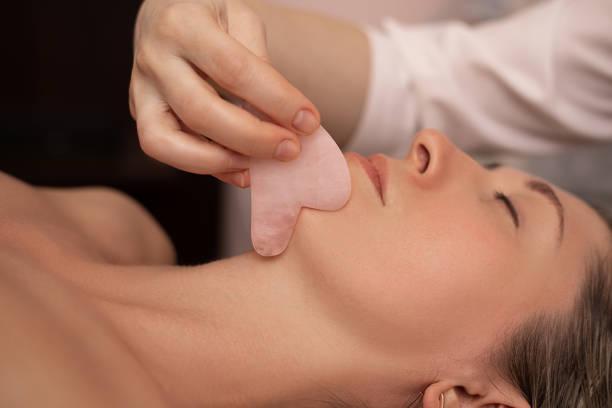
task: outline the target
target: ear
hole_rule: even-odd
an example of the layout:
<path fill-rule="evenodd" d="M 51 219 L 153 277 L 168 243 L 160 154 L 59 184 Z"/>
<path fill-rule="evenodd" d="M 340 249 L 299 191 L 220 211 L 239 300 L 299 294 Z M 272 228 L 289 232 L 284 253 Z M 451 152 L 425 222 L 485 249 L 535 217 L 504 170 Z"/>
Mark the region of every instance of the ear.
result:
<path fill-rule="evenodd" d="M 423 408 L 531 408 L 520 391 L 506 383 L 502 384 L 477 384 L 473 383 L 465 384 L 443 381 L 432 384 L 428 386 L 423 395 Z"/>

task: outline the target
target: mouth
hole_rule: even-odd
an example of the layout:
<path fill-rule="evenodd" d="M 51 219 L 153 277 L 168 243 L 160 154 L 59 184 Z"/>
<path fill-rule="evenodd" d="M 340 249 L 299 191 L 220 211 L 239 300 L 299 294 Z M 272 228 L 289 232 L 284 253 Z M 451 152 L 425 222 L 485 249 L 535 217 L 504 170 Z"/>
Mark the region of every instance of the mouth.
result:
<path fill-rule="evenodd" d="M 381 155 L 375 155 L 365 158 L 357 154 L 355 154 L 360 164 L 368 176 L 377 192 L 383 205 L 385 205 L 384 191 L 384 187 L 386 183 L 386 159 Z"/>

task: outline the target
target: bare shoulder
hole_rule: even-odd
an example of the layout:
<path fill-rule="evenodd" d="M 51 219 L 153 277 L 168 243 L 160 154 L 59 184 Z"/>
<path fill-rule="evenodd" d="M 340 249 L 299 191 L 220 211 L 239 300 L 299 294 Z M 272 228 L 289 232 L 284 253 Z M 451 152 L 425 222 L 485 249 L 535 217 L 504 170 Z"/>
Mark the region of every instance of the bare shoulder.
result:
<path fill-rule="evenodd" d="M 107 262 L 112 258 L 119 260 L 134 260 L 143 255 L 136 245 L 123 253 L 117 250 L 134 238 L 134 230 L 150 228 L 148 214 L 123 194 L 105 189 L 54 190 L 37 188 L 0 172 L 0 301 L 0 390 L 0 406 L 85 406 L 89 407 L 126 406 L 164 407 L 158 385 L 142 367 L 84 292 L 65 278 L 71 275 L 94 276 L 95 271 L 88 272 L 87 267 Z M 102 239 L 110 234 L 111 241 Z M 166 238 L 160 228 L 158 234 Z"/>
<path fill-rule="evenodd" d="M 118 264 L 169 264 L 175 262 L 175 252 L 171 242 L 165 232 L 159 224 L 142 205 L 121 191 L 105 187 L 83 187 L 67 189 L 47 188 L 38 189 L 55 208 L 69 218 L 80 231 L 102 251 L 110 262 Z"/>
<path fill-rule="evenodd" d="M 0 406 L 62 406 L 113 407 L 134 406 L 161 407 L 166 406 L 159 384 L 143 366 L 99 305 L 108 303 L 105 296 L 139 277 L 145 280 L 151 275 L 145 266 L 142 276 L 124 272 L 132 267 L 119 267 L 115 265 L 166 261 L 173 258 L 173 249 L 162 229 L 140 205 L 122 193 L 104 188 L 59 189 L 37 188 L 0 172 L 0 305 Z"/>
<path fill-rule="evenodd" d="M 148 212 L 137 202 L 119 191 L 104 187 L 90 187 L 63 189 L 34 187 L 22 182 L 15 178 L 0 172 L 0 191 L 6 192 L 0 199 L 0 242 L 13 243 L 17 240 L 21 245 L 35 251 L 47 249 L 63 252 L 70 256 L 79 256 L 98 261 L 117 264 L 148 264 L 173 263 L 175 258 L 174 249 L 169 239 L 161 227 Z"/>

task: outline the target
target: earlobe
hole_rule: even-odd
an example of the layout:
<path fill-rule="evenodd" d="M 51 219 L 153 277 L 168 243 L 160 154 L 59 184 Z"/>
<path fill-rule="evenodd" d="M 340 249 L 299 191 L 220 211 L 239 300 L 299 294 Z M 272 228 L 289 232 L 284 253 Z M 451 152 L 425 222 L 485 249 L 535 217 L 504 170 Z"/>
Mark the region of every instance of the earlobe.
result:
<path fill-rule="evenodd" d="M 456 388 L 451 386 L 445 385 L 441 383 L 436 383 L 429 386 L 425 391 L 423 395 L 423 408 L 460 408 L 459 399 L 457 395 Z"/>
<path fill-rule="evenodd" d="M 506 392 L 502 392 L 498 389 L 493 388 L 489 394 L 489 392 L 477 395 L 471 394 L 462 386 L 457 386 L 441 383 L 430 384 L 423 394 L 423 408 L 527 408 L 531 408 L 526 400 L 516 391 Z"/>

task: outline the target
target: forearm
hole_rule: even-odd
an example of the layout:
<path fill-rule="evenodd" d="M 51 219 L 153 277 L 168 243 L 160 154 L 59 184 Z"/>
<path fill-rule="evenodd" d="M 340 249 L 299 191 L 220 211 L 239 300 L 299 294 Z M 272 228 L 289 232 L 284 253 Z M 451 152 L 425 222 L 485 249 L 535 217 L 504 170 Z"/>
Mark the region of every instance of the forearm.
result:
<path fill-rule="evenodd" d="M 314 104 L 320 110 L 323 124 L 340 146 L 344 145 L 356 128 L 365 102 L 368 85 L 369 65 L 369 45 L 366 35 L 355 26 L 309 12 L 295 10 L 256 0 L 244 0 L 254 9 L 266 26 L 268 46 L 273 65 L 294 85 L 304 93 Z"/>
<path fill-rule="evenodd" d="M 409 151 L 414 135 L 422 128 L 434 128 L 446 133 L 460 149 L 471 152 L 490 152 L 549 153 L 581 143 L 612 140 L 612 113 L 610 99 L 612 88 L 612 55 L 609 51 L 612 37 L 608 34 L 612 16 L 612 3 L 606 0 L 558 0 L 545 2 L 503 19 L 475 26 L 455 22 L 420 25 L 405 25 L 390 21 L 385 23 L 382 30 L 369 32 L 372 66 L 367 108 L 362 114 L 358 131 L 353 136 L 351 148 L 365 155 L 378 152 L 401 157 Z"/>

